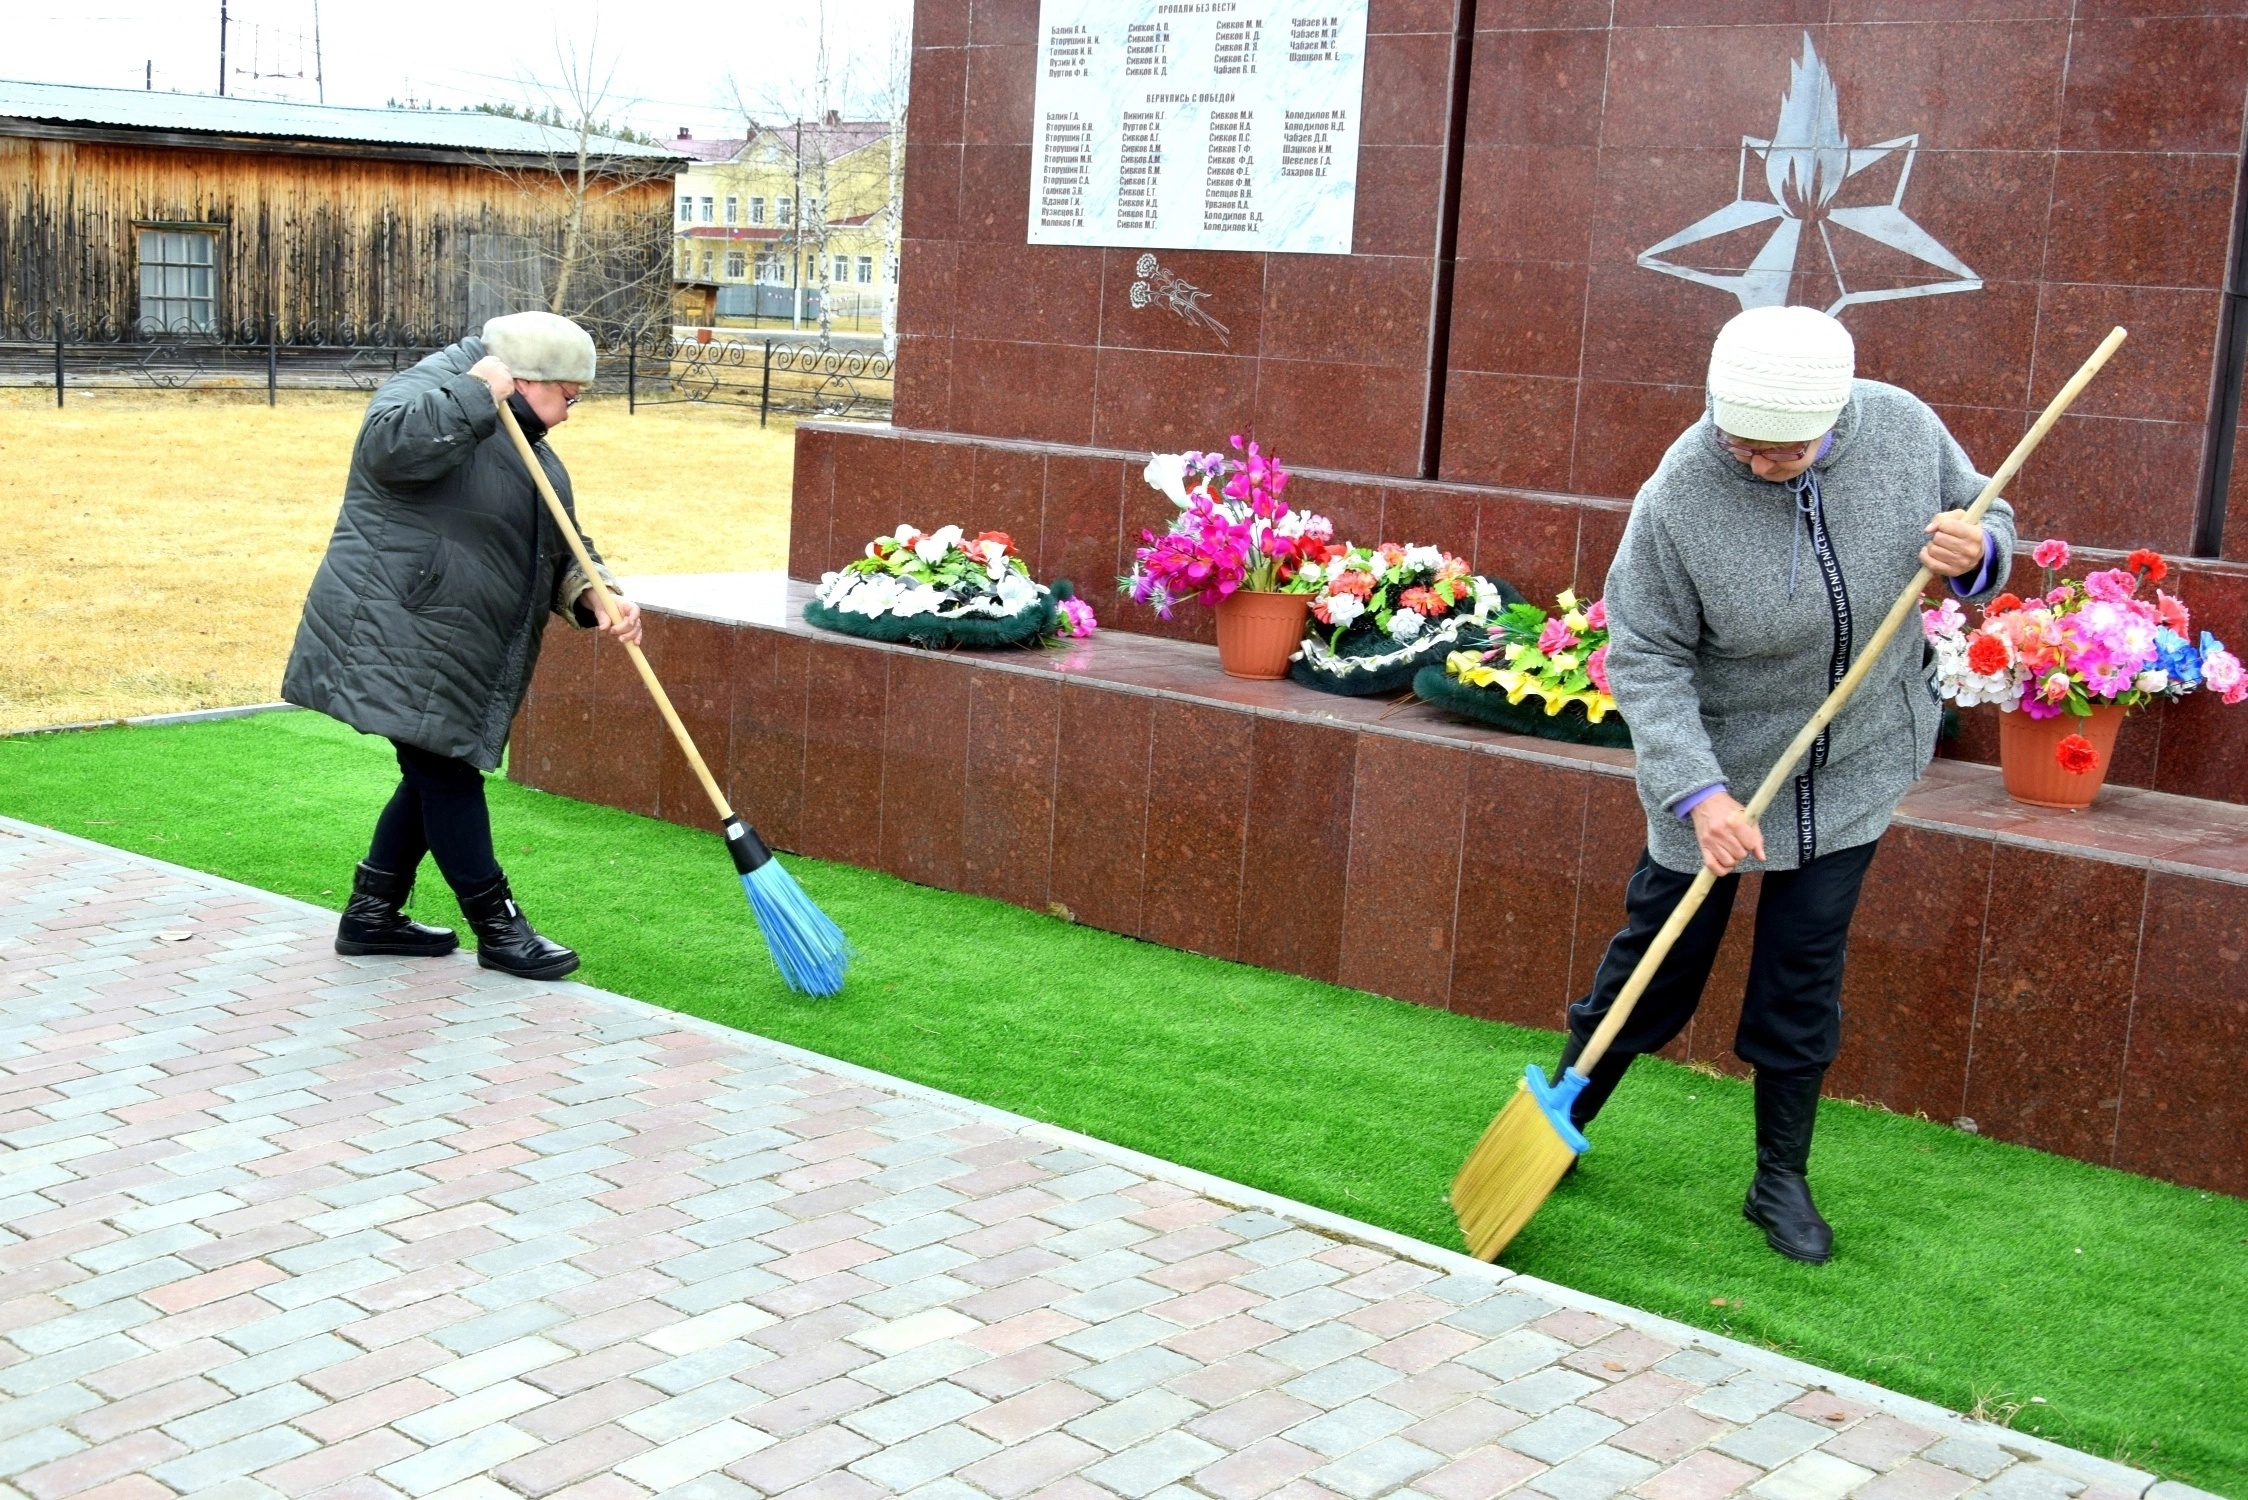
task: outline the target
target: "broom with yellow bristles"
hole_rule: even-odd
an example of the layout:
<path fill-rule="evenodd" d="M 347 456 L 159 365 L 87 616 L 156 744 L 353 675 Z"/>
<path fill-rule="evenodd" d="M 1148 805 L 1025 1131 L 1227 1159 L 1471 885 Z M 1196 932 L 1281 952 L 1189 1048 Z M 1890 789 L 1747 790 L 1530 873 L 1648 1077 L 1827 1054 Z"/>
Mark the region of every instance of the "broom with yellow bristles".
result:
<path fill-rule="evenodd" d="M 1550 1084 L 1539 1066 L 1530 1064 L 1517 1090 L 1480 1138 L 1453 1182 L 1450 1198 L 1466 1244 L 1476 1258 L 1493 1261 L 1531 1217 L 1589 1143 L 1571 1120 L 1571 1107 L 1678 938 L 1713 886 L 1716 876 L 1706 863 L 1653 941 L 1575 1064 Z M 1899 597 L 1862 653 L 1776 763 L 1744 810 L 1750 822 L 1758 821 L 1822 730 L 1837 716 L 1918 603 L 1934 575 L 1923 566 Z M 2125 339 L 2125 329 L 2115 327 L 2052 401 L 1967 509 L 1968 521 L 1977 522 L 2062 415 Z"/>

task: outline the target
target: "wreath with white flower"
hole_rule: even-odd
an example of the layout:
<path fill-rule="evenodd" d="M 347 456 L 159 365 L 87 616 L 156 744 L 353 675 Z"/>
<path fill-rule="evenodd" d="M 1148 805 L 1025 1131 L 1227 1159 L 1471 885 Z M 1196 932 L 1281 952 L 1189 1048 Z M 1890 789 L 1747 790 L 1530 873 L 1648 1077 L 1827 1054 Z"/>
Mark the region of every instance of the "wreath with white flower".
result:
<path fill-rule="evenodd" d="M 1343 695 L 1358 696 L 1397 691 L 1407 687 L 1418 669 L 1459 647 L 1481 645 L 1493 614 L 1522 599 L 1509 583 L 1475 575 L 1469 563 L 1436 547 L 1385 543 L 1377 547 L 1352 546 L 1322 563 L 1308 564 L 1299 575 L 1317 583 L 1306 638 L 1291 665 L 1291 677 L 1307 686 Z"/>
<path fill-rule="evenodd" d="M 902 524 L 896 532 L 870 541 L 865 556 L 823 576 L 806 611 L 806 620 L 820 627 L 874 639 L 934 647 L 1019 645 L 1047 637 L 1091 634 L 1093 616 L 1064 579 L 1049 588 L 1036 583 L 1006 532 L 984 532 L 970 539 L 957 524 L 927 532 Z"/>

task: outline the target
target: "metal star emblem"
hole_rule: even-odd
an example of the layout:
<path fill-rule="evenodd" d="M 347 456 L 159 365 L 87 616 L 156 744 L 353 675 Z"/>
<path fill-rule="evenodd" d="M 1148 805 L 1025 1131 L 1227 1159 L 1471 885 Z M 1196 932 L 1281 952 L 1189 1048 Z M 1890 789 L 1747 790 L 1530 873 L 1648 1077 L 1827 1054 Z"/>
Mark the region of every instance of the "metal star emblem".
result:
<path fill-rule="evenodd" d="M 1772 139 L 1743 136 L 1735 200 L 1637 255 L 1638 266 L 1730 292 L 1744 309 L 1786 304 L 1798 278 L 1830 284 L 1836 295 L 1825 309 L 1831 316 L 1849 305 L 1979 290 L 1983 280 L 1908 215 L 1902 206 L 1921 140 L 1917 133 L 1854 149 L 1840 128 L 1835 82 L 1806 32 L 1802 57 L 1790 63 L 1789 85 Z M 1685 248 L 1765 225 L 1773 227 L 1744 269 L 1727 271 L 1666 258 Z M 1900 152 L 1902 156 L 1886 194 L 1879 189 L 1888 172 L 1861 176 Z M 1751 157 L 1762 163 L 1762 184 L 1770 196 L 1752 196 Z M 1854 243 L 1854 235 L 1877 249 Z"/>

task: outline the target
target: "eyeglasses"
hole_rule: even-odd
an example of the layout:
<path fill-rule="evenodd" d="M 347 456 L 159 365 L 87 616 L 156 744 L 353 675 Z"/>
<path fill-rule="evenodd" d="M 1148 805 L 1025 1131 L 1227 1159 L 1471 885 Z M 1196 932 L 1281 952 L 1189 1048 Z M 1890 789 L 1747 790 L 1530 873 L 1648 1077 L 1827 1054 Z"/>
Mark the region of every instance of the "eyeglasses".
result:
<path fill-rule="evenodd" d="M 566 409 L 574 407 L 582 398 L 582 391 L 577 391 L 564 395 L 564 404 Z"/>
<path fill-rule="evenodd" d="M 1758 458 L 1781 464 L 1795 463 L 1816 450 L 1824 440 L 1824 436 L 1791 446 L 1754 446 L 1720 432 L 1718 439 L 1721 446 L 1737 460 L 1747 464 Z"/>

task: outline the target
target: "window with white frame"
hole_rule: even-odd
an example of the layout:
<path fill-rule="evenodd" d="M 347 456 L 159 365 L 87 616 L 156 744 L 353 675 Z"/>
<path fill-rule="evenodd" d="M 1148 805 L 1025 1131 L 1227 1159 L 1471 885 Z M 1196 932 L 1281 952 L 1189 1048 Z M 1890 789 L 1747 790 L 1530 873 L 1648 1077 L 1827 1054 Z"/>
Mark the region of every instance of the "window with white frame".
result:
<path fill-rule="evenodd" d="M 714 222 L 714 199 L 709 196 L 705 196 L 700 199 L 700 222 L 707 224 Z"/>
<path fill-rule="evenodd" d="M 770 252 L 758 252 L 755 259 L 755 279 L 760 283 L 774 285 L 782 284 L 783 279 L 781 261 L 777 254 Z"/>
<path fill-rule="evenodd" d="M 807 195 L 802 202 L 802 212 L 805 219 L 809 222 L 817 222 L 819 217 L 820 203 L 817 197 Z"/>
<path fill-rule="evenodd" d="M 725 261 L 725 276 L 730 279 L 738 280 L 743 277 L 745 270 L 745 256 L 742 251 L 734 250 L 727 253 Z"/>
<path fill-rule="evenodd" d="M 856 263 L 856 281 L 860 284 L 872 284 L 874 277 L 874 256 L 858 256 Z"/>
<path fill-rule="evenodd" d="M 215 329 L 215 230 L 143 229 L 138 232 L 140 303 L 139 327 L 144 334 L 209 334 Z"/>
<path fill-rule="evenodd" d="M 733 225 L 739 222 L 738 216 L 739 200 L 737 196 L 727 195 L 724 201 L 724 222 L 729 225 Z"/>
<path fill-rule="evenodd" d="M 793 198 L 783 195 L 776 200 L 776 222 L 781 225 L 790 225 L 793 221 Z"/>
<path fill-rule="evenodd" d="M 765 223 L 766 199 L 762 196 L 752 196 L 749 200 L 749 214 L 748 223 L 752 225 L 761 225 Z"/>
<path fill-rule="evenodd" d="M 713 253 L 707 250 L 701 253 L 701 274 L 703 278 L 707 279 L 712 275 Z"/>
<path fill-rule="evenodd" d="M 694 201 L 692 195 L 681 195 L 678 200 L 678 222 L 689 223 L 693 221 L 693 207 Z"/>
<path fill-rule="evenodd" d="M 835 255 L 833 259 L 832 281 L 839 283 L 847 283 L 850 278 L 850 257 L 846 255 Z"/>

